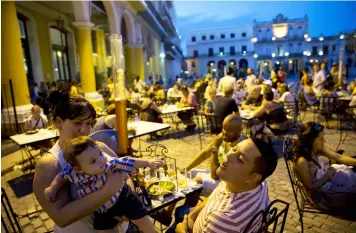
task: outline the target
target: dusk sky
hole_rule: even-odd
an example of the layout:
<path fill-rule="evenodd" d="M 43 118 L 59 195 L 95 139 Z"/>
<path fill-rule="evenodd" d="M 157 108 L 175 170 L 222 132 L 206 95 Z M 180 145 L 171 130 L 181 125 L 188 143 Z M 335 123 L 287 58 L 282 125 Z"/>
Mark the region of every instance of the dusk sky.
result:
<path fill-rule="evenodd" d="M 356 28 L 356 2 L 327 2 L 323 1 L 313 2 L 269 2 L 265 1 L 261 2 L 254 1 L 246 2 L 218 1 L 174 1 L 177 14 L 177 27 L 182 38 L 182 46 L 185 53 L 185 42 L 187 39 L 187 34 L 190 30 L 217 27 L 227 27 L 239 24 L 252 24 L 254 18 L 258 21 L 271 21 L 277 14 L 281 13 L 290 19 L 303 17 L 307 15 L 309 19 L 309 32 L 310 36 L 331 35 L 337 34 L 344 30 Z"/>

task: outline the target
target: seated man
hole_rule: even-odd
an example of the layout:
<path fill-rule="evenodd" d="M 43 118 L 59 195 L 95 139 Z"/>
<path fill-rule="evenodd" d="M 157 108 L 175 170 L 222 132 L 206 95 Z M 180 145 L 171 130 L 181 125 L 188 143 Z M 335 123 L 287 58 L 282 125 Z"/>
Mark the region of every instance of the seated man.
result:
<path fill-rule="evenodd" d="M 234 99 L 232 99 L 233 93 L 234 93 L 234 89 L 228 86 L 224 88 L 224 96 L 217 99 L 215 108 L 214 113 L 215 116 L 219 117 L 217 121 L 219 126 L 220 125 L 221 125 L 226 116 L 235 112 L 238 113 L 238 108 L 236 103 Z"/>
<path fill-rule="evenodd" d="M 210 170 L 199 170 L 195 171 L 196 175 L 194 179 L 196 181 L 203 184 L 203 190 L 202 195 L 208 196 L 215 188 L 219 184 L 219 179 L 216 174 L 216 170 L 223 161 L 225 156 L 235 150 L 235 147 L 243 138 L 240 136 L 242 127 L 242 120 L 237 114 L 231 114 L 226 117 L 223 123 L 223 127 L 222 131 L 219 135 L 215 137 L 213 142 L 206 148 L 195 156 L 190 164 L 186 168 L 188 171 L 197 166 L 209 158 L 211 159 L 211 165 Z"/>
<path fill-rule="evenodd" d="M 31 109 L 31 111 L 32 115 L 28 117 L 25 121 L 25 131 L 38 129 L 43 129 L 48 127 L 48 121 L 46 116 L 42 114 L 41 115 L 41 110 L 40 106 L 36 105 L 34 105 Z"/>
<path fill-rule="evenodd" d="M 182 93 L 178 90 L 178 86 L 176 83 L 173 87 L 168 89 L 167 95 L 167 99 L 169 103 L 174 104 L 182 95 Z"/>
<path fill-rule="evenodd" d="M 190 213 L 184 217 L 184 221 L 176 226 L 176 233 L 185 233 L 189 232 L 194 233 L 209 232 L 243 232 L 249 222 L 258 212 L 267 208 L 269 203 L 267 184 L 265 179 L 273 173 L 277 165 L 277 155 L 272 146 L 260 139 L 247 139 L 237 144 L 237 149 L 234 153 L 229 153 L 224 161 L 217 169 L 217 174 L 222 181 L 207 200 L 198 206 Z M 261 223 L 251 227 L 251 232 L 256 231 L 261 225 Z"/>
<path fill-rule="evenodd" d="M 242 106 L 243 109 L 249 107 L 249 105 L 252 105 L 253 108 L 257 107 L 261 105 L 263 100 L 263 97 L 261 93 L 261 87 L 259 86 L 254 86 L 252 89 L 252 90 L 244 104 Z"/>

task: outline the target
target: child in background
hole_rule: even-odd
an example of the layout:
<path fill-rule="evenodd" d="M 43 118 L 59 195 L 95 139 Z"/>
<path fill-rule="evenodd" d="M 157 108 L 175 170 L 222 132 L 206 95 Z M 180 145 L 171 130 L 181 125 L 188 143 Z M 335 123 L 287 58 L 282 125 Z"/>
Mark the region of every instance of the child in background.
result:
<path fill-rule="evenodd" d="M 45 191 L 45 196 L 48 201 L 54 201 L 58 190 L 68 181 L 75 185 L 79 199 L 92 192 L 99 190 L 106 182 L 108 172 L 121 172 L 132 173 L 135 168 L 145 167 L 149 167 L 153 169 L 163 165 L 163 161 L 159 160 L 151 161 L 140 159 L 135 159 L 127 157 L 121 158 L 115 158 L 111 157 L 100 149 L 94 140 L 86 136 L 81 136 L 71 140 L 63 155 L 69 166 L 63 167 L 61 173 L 57 175 L 50 186 Z M 125 183 L 124 186 L 101 207 L 98 211 L 94 213 L 94 229 L 99 230 L 106 230 L 113 229 L 118 223 L 114 217 L 119 216 L 124 216 L 129 219 L 145 233 L 156 232 L 152 223 L 148 217 L 147 212 L 140 200 L 130 189 Z"/>

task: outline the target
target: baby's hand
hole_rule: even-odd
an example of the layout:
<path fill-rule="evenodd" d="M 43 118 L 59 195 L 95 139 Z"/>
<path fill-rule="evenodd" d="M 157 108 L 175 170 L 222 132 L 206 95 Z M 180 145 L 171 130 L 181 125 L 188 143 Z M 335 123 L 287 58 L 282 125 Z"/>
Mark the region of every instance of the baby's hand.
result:
<path fill-rule="evenodd" d="M 165 164 L 163 160 L 159 159 L 155 159 L 148 162 L 149 163 L 149 167 L 152 169 L 156 169 L 156 168 L 164 166 L 164 164 Z"/>
<path fill-rule="evenodd" d="M 49 187 L 47 188 L 46 188 L 44 192 L 45 198 L 46 200 L 50 202 L 54 202 L 56 197 L 56 193 L 57 194 L 53 188 Z"/>

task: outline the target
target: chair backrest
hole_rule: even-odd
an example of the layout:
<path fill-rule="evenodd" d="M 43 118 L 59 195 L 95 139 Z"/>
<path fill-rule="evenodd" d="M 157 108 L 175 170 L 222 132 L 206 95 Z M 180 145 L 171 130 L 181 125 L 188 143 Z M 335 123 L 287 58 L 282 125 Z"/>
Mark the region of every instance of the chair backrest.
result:
<path fill-rule="evenodd" d="M 333 97 L 325 96 L 323 96 L 319 98 L 320 104 L 320 111 L 323 113 L 332 113 L 336 110 L 337 104 L 337 98 Z"/>
<path fill-rule="evenodd" d="M 110 129 L 106 129 L 108 130 L 100 130 L 95 132 L 88 136 L 92 139 L 96 141 L 99 141 L 104 143 L 117 154 L 118 153 L 117 134 L 116 130 Z"/>
<path fill-rule="evenodd" d="M 285 101 L 284 104 L 284 108 L 287 118 L 293 120 L 294 123 L 297 123 L 297 121 L 299 113 L 299 108 L 297 100 L 293 101 Z"/>
<path fill-rule="evenodd" d="M 278 232 L 281 233 L 284 231 L 284 227 L 286 219 L 288 212 L 289 204 L 283 201 L 277 199 L 271 202 L 269 206 L 264 210 L 259 211 L 249 222 L 245 229 L 242 233 L 256 233 L 269 232 L 274 233 Z"/>
<path fill-rule="evenodd" d="M 18 217 L 16 213 L 15 213 L 13 209 L 6 193 L 4 189 L 2 187 L 1 189 L 1 199 L 2 207 L 1 220 L 3 228 L 5 231 L 7 233 L 11 232 L 22 233 L 22 230 L 18 221 Z"/>

